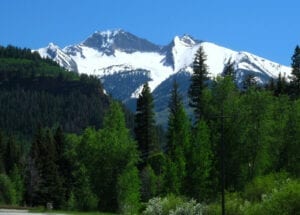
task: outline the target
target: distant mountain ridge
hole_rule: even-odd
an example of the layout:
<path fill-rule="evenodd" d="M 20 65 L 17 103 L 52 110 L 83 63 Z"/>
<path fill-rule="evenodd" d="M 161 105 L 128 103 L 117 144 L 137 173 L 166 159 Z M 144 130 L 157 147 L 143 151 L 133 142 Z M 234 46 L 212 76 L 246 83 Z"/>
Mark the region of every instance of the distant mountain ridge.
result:
<path fill-rule="evenodd" d="M 292 72 L 290 68 L 257 56 L 247 52 L 240 51 L 236 51 L 216 45 L 216 44 L 195 39 L 189 35 L 177 36 L 168 44 L 164 46 L 160 46 L 123 30 L 119 29 L 118 30 L 98 31 L 94 33 L 81 43 L 61 48 L 51 43 L 46 48 L 37 49 L 41 56 L 51 58 L 70 71 L 74 71 L 98 76 L 101 80 L 107 93 L 120 100 L 132 107 L 133 101 L 138 95 L 144 82 L 148 82 L 155 96 L 156 108 L 160 110 L 166 108 L 164 104 L 161 108 L 161 96 L 168 94 L 171 87 L 169 79 L 180 78 L 182 93 L 187 94 L 186 90 L 189 83 L 189 78 L 192 71 L 192 65 L 196 51 L 202 46 L 207 56 L 207 63 L 209 70 L 209 76 L 212 78 L 222 73 L 225 64 L 230 61 L 234 63 L 237 84 L 241 85 L 244 79 L 250 74 L 254 75 L 257 81 L 262 84 L 267 83 L 270 78 L 277 78 L 279 73 L 284 74 L 287 76 Z M 162 88 L 166 92 L 159 92 Z"/>

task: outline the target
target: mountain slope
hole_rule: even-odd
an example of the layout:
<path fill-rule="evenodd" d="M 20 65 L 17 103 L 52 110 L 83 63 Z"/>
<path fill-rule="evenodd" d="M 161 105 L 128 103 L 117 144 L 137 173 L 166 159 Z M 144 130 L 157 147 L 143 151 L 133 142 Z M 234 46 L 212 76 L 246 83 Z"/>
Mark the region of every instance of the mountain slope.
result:
<path fill-rule="evenodd" d="M 32 53 L 30 49 L 22 49 L 11 46 L 5 47 L 0 47 L 0 126 L 0 130 L 10 134 L 15 133 L 29 137 L 33 135 L 38 127 L 53 127 L 61 124 L 64 131 L 72 133 L 81 133 L 88 125 L 99 129 L 102 125 L 104 113 L 108 109 L 110 99 L 103 92 L 102 86 L 97 78 L 88 76 L 83 74 L 70 73 L 51 60 L 42 59 L 37 53 Z"/>
<path fill-rule="evenodd" d="M 160 46 L 122 30 L 116 30 L 112 31 L 96 32 L 82 42 L 76 45 L 66 47 L 62 49 L 51 44 L 47 47 L 38 50 L 42 56 L 51 58 L 67 69 L 98 76 L 102 80 L 105 90 L 114 97 L 126 103 L 131 104 L 131 100 L 137 98 L 143 84 L 148 80 L 150 88 L 157 94 L 155 98 L 156 106 L 160 106 L 162 99 L 158 95 L 164 95 L 166 90 L 172 86 L 159 87 L 163 84 L 170 83 L 172 79 L 180 73 L 184 74 L 185 79 L 181 83 L 184 90 L 189 84 L 189 80 L 188 76 L 192 73 L 192 65 L 196 51 L 202 46 L 207 56 L 207 63 L 209 70 L 209 76 L 212 78 L 222 73 L 225 64 L 229 61 L 233 62 L 236 73 L 237 84 L 241 85 L 244 79 L 250 74 L 254 75 L 258 83 L 264 84 L 271 78 L 276 78 L 279 73 L 289 75 L 290 73 L 290 68 L 257 56 L 247 52 L 241 52 L 222 47 L 212 43 L 197 40 L 187 35 L 181 37 L 177 36 L 166 46 Z M 56 54 L 51 54 L 54 48 Z M 158 91 L 163 88 L 164 93 Z"/>

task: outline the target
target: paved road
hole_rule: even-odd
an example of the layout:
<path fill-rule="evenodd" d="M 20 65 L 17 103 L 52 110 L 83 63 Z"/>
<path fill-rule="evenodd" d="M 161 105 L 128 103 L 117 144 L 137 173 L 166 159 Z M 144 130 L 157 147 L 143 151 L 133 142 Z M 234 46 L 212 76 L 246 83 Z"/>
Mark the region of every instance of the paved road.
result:
<path fill-rule="evenodd" d="M 31 213 L 26 210 L 18 210 L 4 209 L 0 209 L 0 215 L 47 215 L 47 213 Z M 51 213 L 51 215 L 56 215 L 52 213 Z M 60 214 L 58 215 L 62 215 L 64 214 Z"/>

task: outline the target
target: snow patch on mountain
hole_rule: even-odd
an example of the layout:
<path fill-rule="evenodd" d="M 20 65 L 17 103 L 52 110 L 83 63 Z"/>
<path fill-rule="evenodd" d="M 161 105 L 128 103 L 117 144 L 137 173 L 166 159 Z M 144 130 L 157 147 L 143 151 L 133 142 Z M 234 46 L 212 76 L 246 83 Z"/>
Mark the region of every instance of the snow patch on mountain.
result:
<path fill-rule="evenodd" d="M 79 45 L 81 52 L 75 55 L 71 56 L 73 60 L 77 62 L 77 66 L 80 73 L 83 73 L 91 75 L 95 75 L 101 77 L 105 75 L 112 74 L 119 71 L 126 70 L 124 71 L 133 70 L 140 69 L 140 68 L 151 71 L 150 77 L 152 81 L 148 82 L 151 89 L 155 89 L 159 84 L 174 72 L 171 67 L 165 67 L 161 62 L 164 57 L 162 54 L 154 52 L 138 52 L 128 53 L 117 50 L 116 49 L 114 55 L 108 55 L 104 54 L 93 48 L 88 47 L 81 45 Z"/>
<path fill-rule="evenodd" d="M 52 59 L 58 63 L 60 65 L 65 68 L 69 71 L 73 71 L 78 72 L 77 63 L 58 46 L 53 43 L 49 43 L 49 44 L 47 47 L 38 49 L 39 54 L 44 58 L 48 58 Z"/>
<path fill-rule="evenodd" d="M 187 35 L 181 37 L 177 36 L 166 46 L 160 46 L 118 28 L 117 30 L 101 31 L 97 31 L 80 44 L 69 46 L 62 49 L 52 43 L 47 47 L 38 50 L 42 57 L 47 57 L 51 58 L 67 69 L 77 71 L 81 73 L 98 76 L 103 82 L 106 81 L 107 86 L 117 95 L 117 88 L 121 92 L 126 83 L 119 84 L 122 78 L 128 82 L 130 93 L 130 98 L 137 98 L 142 88 L 142 81 L 147 80 L 152 91 L 159 87 L 163 82 L 176 74 L 180 72 L 187 72 L 191 74 L 193 70 L 192 66 L 196 52 L 201 45 L 207 57 L 207 61 L 209 76 L 213 78 L 219 75 L 223 72 L 225 64 L 229 62 L 234 64 L 237 82 L 240 86 L 247 75 L 251 74 L 255 76 L 258 82 L 262 84 L 267 82 L 271 78 L 276 78 L 279 73 L 288 77 L 291 72 L 290 68 L 244 51 L 236 51 L 208 42 L 197 40 Z M 136 81 L 133 85 L 129 82 L 133 80 Z M 111 93 L 107 88 L 107 93 Z M 125 78 L 126 75 L 131 78 Z M 116 76 L 115 78 L 108 76 Z M 122 100 L 126 99 L 122 96 Z"/>

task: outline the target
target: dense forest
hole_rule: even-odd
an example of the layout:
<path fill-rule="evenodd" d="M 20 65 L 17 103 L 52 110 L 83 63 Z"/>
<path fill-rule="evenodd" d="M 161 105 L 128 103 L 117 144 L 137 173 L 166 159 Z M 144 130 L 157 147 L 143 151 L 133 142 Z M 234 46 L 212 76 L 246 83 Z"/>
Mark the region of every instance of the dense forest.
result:
<path fill-rule="evenodd" d="M 292 57 L 292 77 L 286 77 L 282 74 L 265 86 L 257 84 L 254 77 L 250 76 L 245 79 L 243 89 L 238 88 L 235 82 L 235 74 L 232 62 L 228 62 L 221 76 L 208 82 L 209 69 L 205 63 L 207 57 L 200 47 L 195 57 L 189 92 L 190 106 L 194 111 L 193 118 L 189 118 L 182 101 L 176 80 L 170 92 L 169 111 L 167 131 L 156 128 L 153 98 L 149 87 L 146 82 L 137 101 L 137 107 L 133 123 L 129 115 L 121 105 L 106 96 L 98 79 L 94 77 L 68 72 L 50 60 L 40 58 L 38 54 L 29 50 L 9 46 L 0 48 L 0 181 L 0 204 L 10 205 L 45 206 L 49 202 L 57 209 L 88 211 L 93 210 L 106 211 L 124 214 L 221 214 L 221 198 L 222 188 L 226 189 L 225 198 L 226 214 L 299 214 L 300 208 L 300 64 L 300 48 L 297 46 Z"/>

